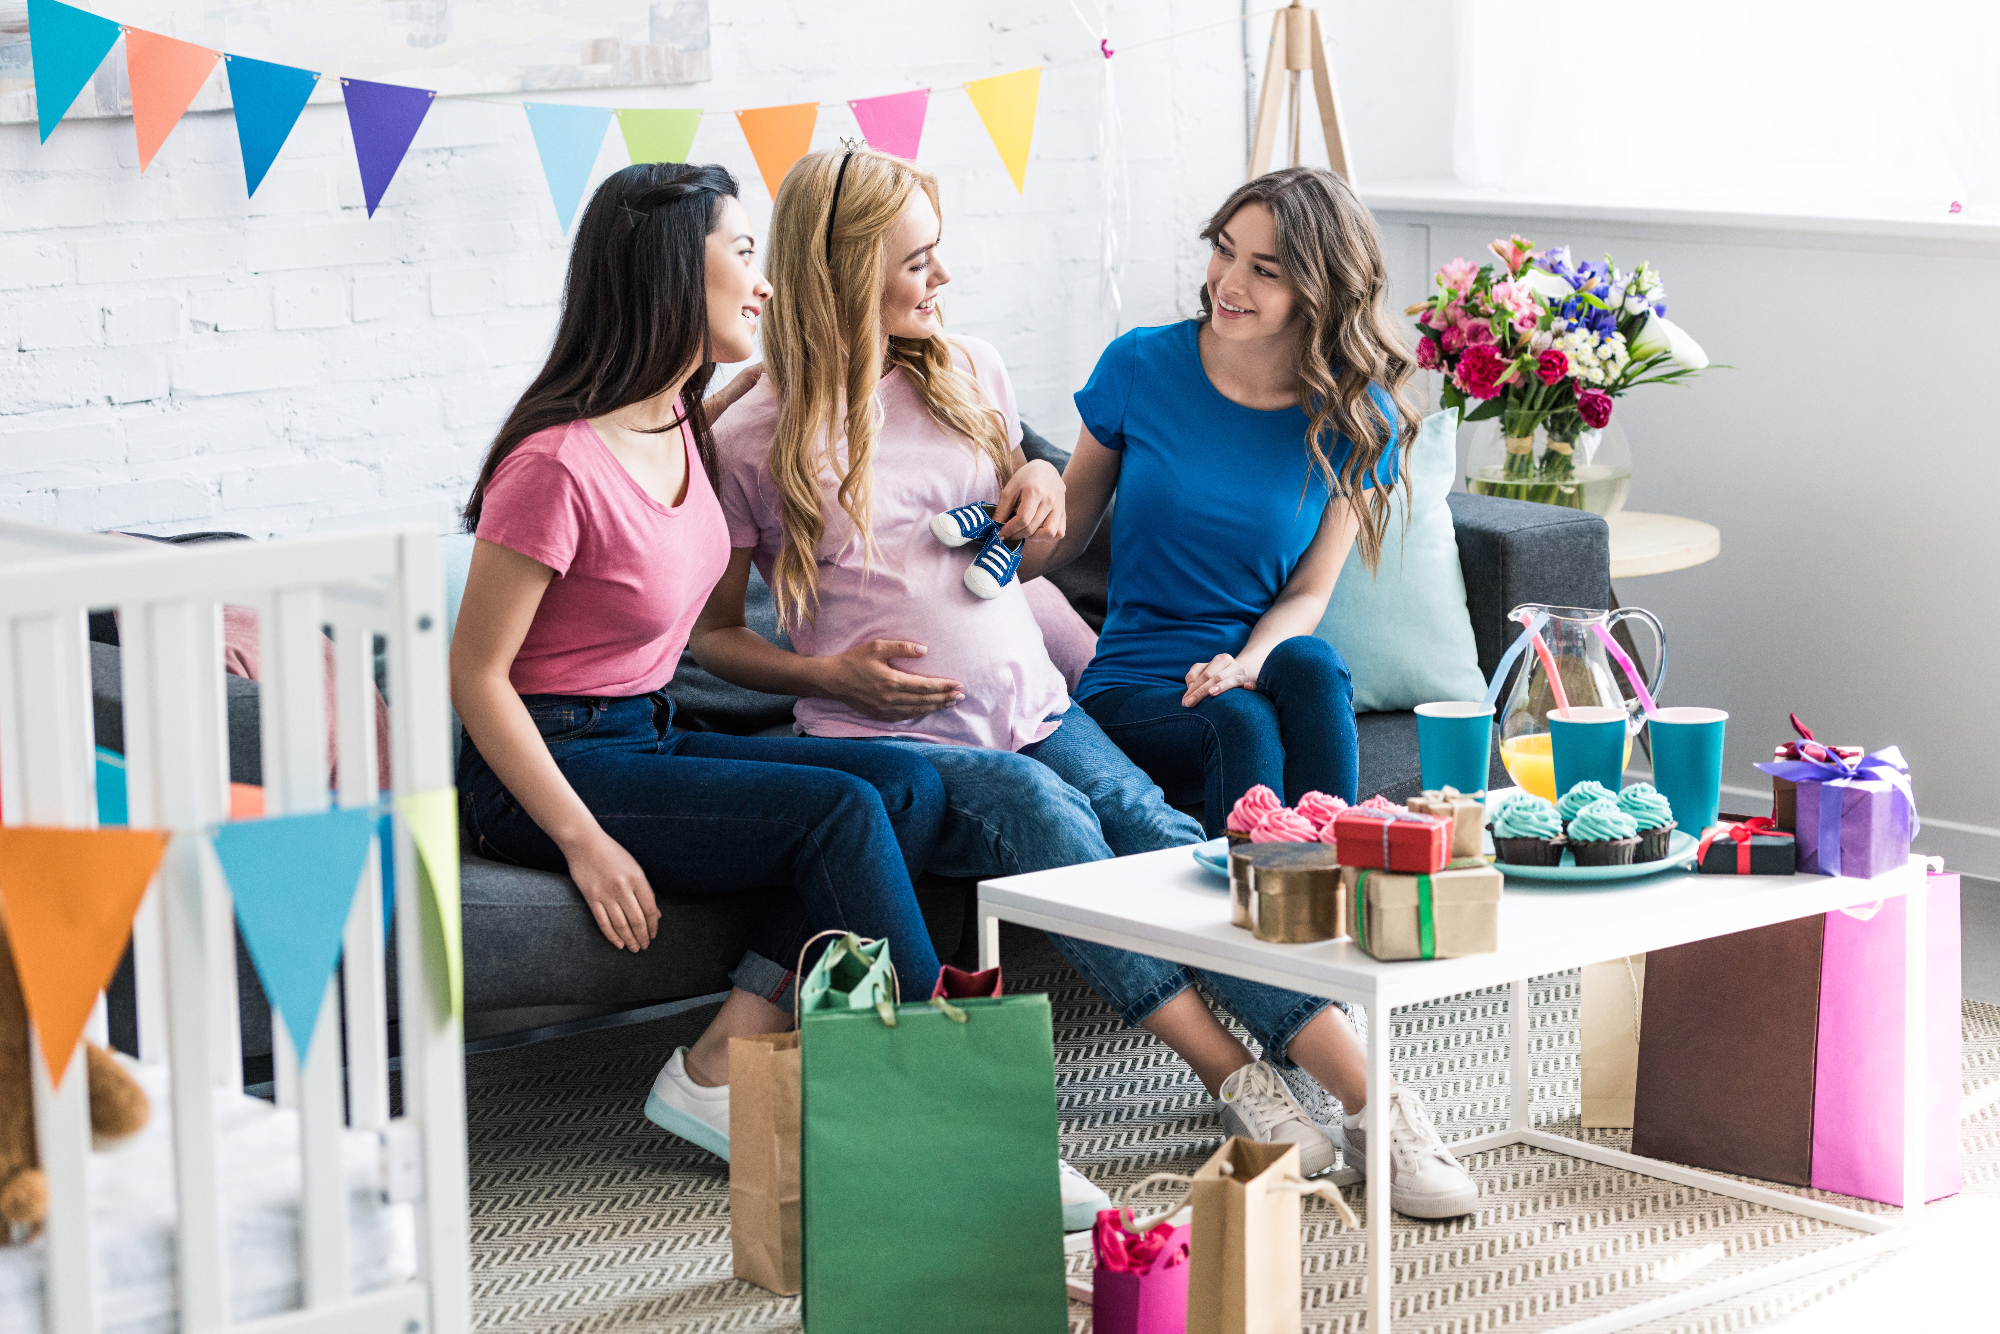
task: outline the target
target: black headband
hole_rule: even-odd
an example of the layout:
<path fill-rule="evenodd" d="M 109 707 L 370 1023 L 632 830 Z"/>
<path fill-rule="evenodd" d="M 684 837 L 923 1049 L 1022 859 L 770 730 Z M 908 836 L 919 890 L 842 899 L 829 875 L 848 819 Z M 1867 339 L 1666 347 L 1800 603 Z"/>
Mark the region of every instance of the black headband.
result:
<path fill-rule="evenodd" d="M 845 154 L 838 173 L 829 211 L 825 241 L 826 264 L 831 268 L 831 257 L 835 219 L 837 213 L 838 201 L 847 167 L 855 152 L 851 150 Z"/>

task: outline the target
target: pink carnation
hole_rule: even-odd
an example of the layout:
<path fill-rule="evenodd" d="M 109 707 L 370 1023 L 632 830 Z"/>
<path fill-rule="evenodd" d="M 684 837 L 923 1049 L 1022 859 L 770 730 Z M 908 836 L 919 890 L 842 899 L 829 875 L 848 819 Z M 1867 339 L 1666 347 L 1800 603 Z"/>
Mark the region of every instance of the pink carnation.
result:
<path fill-rule="evenodd" d="M 1438 340 L 1426 336 L 1419 338 L 1416 353 L 1416 360 L 1420 369 L 1434 370 L 1442 363 L 1442 356 Z"/>
<path fill-rule="evenodd" d="M 1269 786 L 1258 784 L 1246 791 L 1235 804 L 1227 820 L 1227 829 L 1241 834 L 1251 834 L 1266 815 L 1282 808 L 1282 803 Z"/>
<path fill-rule="evenodd" d="M 1463 326 L 1454 326 L 1443 331 L 1441 338 L 1441 346 L 1444 353 L 1454 354 L 1463 351 L 1467 344 L 1467 336 Z"/>
<path fill-rule="evenodd" d="M 1501 376 L 1507 369 L 1507 362 L 1489 344 L 1468 348 L 1461 359 L 1456 374 L 1460 388 L 1472 396 L 1482 400 L 1491 399 L 1499 393 Z"/>
<path fill-rule="evenodd" d="M 1335 817 L 1338 812 L 1347 808 L 1347 804 L 1343 799 L 1316 790 L 1305 793 L 1300 799 L 1296 808 L 1298 813 L 1312 823 L 1315 827 L 1323 830 Z"/>
<path fill-rule="evenodd" d="M 1318 831 L 1309 820 L 1289 808 L 1280 807 L 1266 815 L 1250 833 L 1251 841 L 1265 843 L 1280 842 L 1297 843 L 1317 841 Z"/>
<path fill-rule="evenodd" d="M 1601 429 L 1610 421 L 1613 410 L 1613 401 L 1610 395 L 1600 389 L 1590 388 L 1582 391 L 1577 397 L 1578 413 L 1591 429 Z"/>
<path fill-rule="evenodd" d="M 1543 384 L 1552 386 L 1569 373 L 1569 358 L 1563 350 L 1550 348 L 1541 352 L 1537 364 L 1537 375 Z"/>
<path fill-rule="evenodd" d="M 1490 325 L 1486 320 L 1463 319 L 1459 325 L 1467 346 L 1493 345 L 1495 341 Z"/>
<path fill-rule="evenodd" d="M 1448 289 L 1462 295 L 1470 291 L 1477 276 L 1478 266 L 1460 256 L 1441 266 L 1438 275 L 1440 282 Z"/>

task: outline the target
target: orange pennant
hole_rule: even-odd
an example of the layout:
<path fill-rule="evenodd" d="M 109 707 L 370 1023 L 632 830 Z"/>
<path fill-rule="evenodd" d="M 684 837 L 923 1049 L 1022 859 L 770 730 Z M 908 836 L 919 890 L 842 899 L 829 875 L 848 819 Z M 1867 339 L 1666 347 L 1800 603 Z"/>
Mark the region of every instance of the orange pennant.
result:
<path fill-rule="evenodd" d="M 816 102 L 739 111 L 735 113 L 769 192 L 774 197 L 787 172 L 809 149 L 818 109 Z"/>
<path fill-rule="evenodd" d="M 52 1082 L 59 1085 L 100 992 L 109 984 L 131 933 L 132 921 L 167 845 L 168 834 L 157 830 L 41 828 L 0 828 L 0 903 L 27 1011 L 35 1025 Z"/>
<path fill-rule="evenodd" d="M 221 52 L 135 28 L 125 29 L 127 62 L 135 131 L 142 174 L 208 78 Z"/>

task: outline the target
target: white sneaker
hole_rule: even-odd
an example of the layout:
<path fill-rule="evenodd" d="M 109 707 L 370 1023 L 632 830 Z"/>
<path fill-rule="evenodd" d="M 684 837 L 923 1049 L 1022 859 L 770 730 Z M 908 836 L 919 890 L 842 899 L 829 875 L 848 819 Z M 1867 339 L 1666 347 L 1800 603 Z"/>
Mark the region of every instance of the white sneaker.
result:
<path fill-rule="evenodd" d="M 1064 1232 L 1076 1232 L 1093 1228 L 1098 1212 L 1114 1207 L 1107 1194 L 1083 1176 L 1066 1161 L 1058 1159 L 1058 1172 L 1062 1203 L 1062 1226 Z"/>
<path fill-rule="evenodd" d="M 1443 1219 L 1469 1214 L 1477 1207 L 1478 1189 L 1466 1170 L 1442 1143 L 1419 1096 L 1399 1085 L 1390 1092 L 1390 1205 L 1396 1212 L 1420 1219 Z M 1360 1114 L 1342 1116 L 1347 1165 L 1366 1175 L 1367 1138 Z"/>
<path fill-rule="evenodd" d="M 655 1080 L 645 1102 L 644 1114 L 652 1123 L 715 1154 L 726 1162 L 729 1158 L 729 1090 L 727 1085 L 711 1088 L 697 1084 L 686 1071 L 686 1047 L 676 1049 Z"/>
<path fill-rule="evenodd" d="M 1300 1171 L 1308 1177 L 1333 1167 L 1336 1147 L 1326 1130 L 1311 1121 L 1274 1067 L 1261 1059 L 1234 1072 L 1223 1082 L 1219 1094 L 1223 1127 L 1228 1134 L 1261 1142 L 1299 1145 Z"/>

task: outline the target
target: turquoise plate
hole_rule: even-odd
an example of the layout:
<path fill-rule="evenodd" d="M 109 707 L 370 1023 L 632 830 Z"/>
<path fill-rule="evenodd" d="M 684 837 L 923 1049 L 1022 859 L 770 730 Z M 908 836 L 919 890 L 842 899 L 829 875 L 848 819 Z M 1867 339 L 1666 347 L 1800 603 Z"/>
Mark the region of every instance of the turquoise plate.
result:
<path fill-rule="evenodd" d="M 1559 866 L 1534 866 L 1495 862 L 1509 880 L 1524 879 L 1561 882 L 1586 883 L 1635 879 L 1686 867 L 1693 861 L 1698 845 L 1696 837 L 1676 829 L 1670 834 L 1668 856 L 1655 861 L 1622 865 L 1578 867 L 1574 864 L 1571 853 L 1566 850 Z M 1490 832 L 1487 841 L 1488 855 L 1492 852 Z"/>
<path fill-rule="evenodd" d="M 1226 837 L 1212 840 L 1195 846 L 1192 851 L 1194 859 L 1205 869 L 1222 877 L 1226 880 L 1229 874 L 1227 861 L 1228 843 Z"/>

